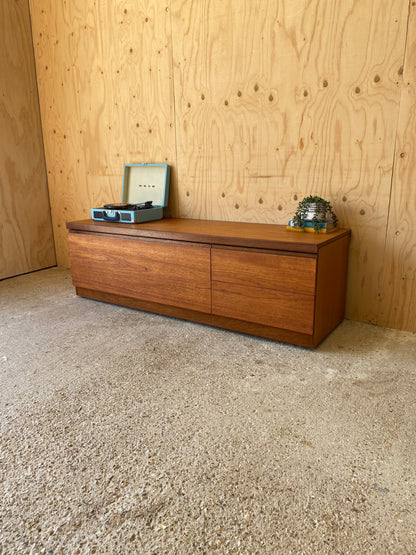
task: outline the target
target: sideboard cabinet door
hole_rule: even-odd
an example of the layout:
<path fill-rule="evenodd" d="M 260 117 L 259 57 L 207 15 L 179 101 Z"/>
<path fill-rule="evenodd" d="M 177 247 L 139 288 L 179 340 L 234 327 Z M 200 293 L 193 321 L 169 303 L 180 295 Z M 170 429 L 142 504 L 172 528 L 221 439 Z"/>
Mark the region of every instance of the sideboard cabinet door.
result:
<path fill-rule="evenodd" d="M 210 257 L 210 246 L 188 244 L 177 242 L 123 238 L 101 236 L 92 234 L 69 233 L 72 278 L 75 286 L 144 300 L 209 313 L 211 309 Z"/>
<path fill-rule="evenodd" d="M 252 250 L 212 248 L 212 305 L 214 314 L 308 334 L 313 333 L 315 298 L 316 274 L 316 256 L 297 256 L 272 253 L 256 252 Z"/>

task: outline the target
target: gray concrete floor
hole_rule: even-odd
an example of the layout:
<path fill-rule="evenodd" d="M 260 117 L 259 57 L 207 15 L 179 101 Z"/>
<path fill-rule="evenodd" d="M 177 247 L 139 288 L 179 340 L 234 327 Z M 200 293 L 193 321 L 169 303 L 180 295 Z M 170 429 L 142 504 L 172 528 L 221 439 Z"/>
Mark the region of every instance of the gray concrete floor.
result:
<path fill-rule="evenodd" d="M 354 553 L 416 553 L 416 409 L 416 335 L 345 320 L 315 351 L 75 297 L 69 271 L 55 268 L 0 282 L 0 554 L 105 553 L 185 554 L 192 553 Z"/>

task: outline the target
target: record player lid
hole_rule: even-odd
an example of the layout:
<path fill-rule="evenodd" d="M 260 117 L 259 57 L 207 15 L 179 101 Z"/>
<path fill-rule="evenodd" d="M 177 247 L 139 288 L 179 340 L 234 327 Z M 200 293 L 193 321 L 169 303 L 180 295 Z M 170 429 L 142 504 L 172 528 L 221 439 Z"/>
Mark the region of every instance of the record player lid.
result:
<path fill-rule="evenodd" d="M 124 166 L 122 195 L 121 202 L 129 204 L 137 204 L 152 201 L 154 206 L 167 206 L 169 194 L 170 172 L 170 167 L 166 164 L 158 164 L 138 163 L 136 164 L 125 164 Z"/>

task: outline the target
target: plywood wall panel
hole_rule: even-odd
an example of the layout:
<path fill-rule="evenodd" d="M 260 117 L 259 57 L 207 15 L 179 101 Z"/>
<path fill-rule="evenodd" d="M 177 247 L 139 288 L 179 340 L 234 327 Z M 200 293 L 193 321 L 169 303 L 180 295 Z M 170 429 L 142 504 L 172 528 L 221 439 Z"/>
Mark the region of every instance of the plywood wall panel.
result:
<path fill-rule="evenodd" d="M 186 0 L 99 0 L 87 3 L 80 0 L 30 0 L 51 203 L 59 264 L 69 265 L 65 221 L 88 217 L 90 207 L 120 199 L 123 163 L 136 161 L 169 162 L 172 166 L 170 209 L 173 216 L 286 224 L 292 216 L 300 199 L 313 192 L 331 200 L 343 226 L 352 228 L 346 317 L 416 330 L 416 323 L 406 309 L 414 303 L 410 265 L 413 261 L 416 210 L 410 184 L 413 177 L 414 109 L 412 51 L 412 0 L 373 0 L 330 2 L 323 0 L 257 0 L 194 2 Z"/>
<path fill-rule="evenodd" d="M 0 4 L 0 279 L 55 265 L 55 256 L 42 139 L 29 13 L 28 0 L 3 0 Z"/>
<path fill-rule="evenodd" d="M 400 69 L 403 63 L 408 7 L 407 1 L 326 2 L 322 1 L 277 2 L 249 1 L 235 3 L 216 0 L 201 3 L 172 0 L 178 161 L 178 212 L 181 216 L 234 220 L 285 223 L 293 215 L 298 201 L 311 192 L 331 199 L 342 223 L 353 228 L 347 315 L 375 320 L 377 286 L 383 271 L 384 242 L 379 229 L 386 229 L 396 126 L 400 96 Z"/>
<path fill-rule="evenodd" d="M 416 142 L 416 6 L 413 1 L 410 6 L 408 31 L 399 116 L 396 142 L 391 201 L 386 237 L 386 253 L 383 276 L 378 294 L 378 324 L 410 331 L 416 331 Z"/>
<path fill-rule="evenodd" d="M 54 216 L 54 228 L 59 264 L 69 265 L 65 221 L 88 217 L 90 208 L 104 203 L 120 201 L 121 196 L 123 164 L 133 162 L 164 162 L 172 164 L 175 154 L 173 90 L 171 64 L 170 14 L 166 5 L 156 1 L 113 0 L 90 3 L 77 0 L 60 3 L 50 0 L 30 0 L 34 43 L 36 58 L 52 209 Z"/>

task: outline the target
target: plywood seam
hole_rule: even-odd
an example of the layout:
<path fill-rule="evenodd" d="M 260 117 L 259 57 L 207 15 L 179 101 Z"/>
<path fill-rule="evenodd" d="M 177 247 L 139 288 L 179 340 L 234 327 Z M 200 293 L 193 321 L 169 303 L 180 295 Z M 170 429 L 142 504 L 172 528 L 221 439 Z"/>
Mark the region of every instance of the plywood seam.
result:
<path fill-rule="evenodd" d="M 48 198 L 48 202 L 51 220 L 52 219 L 52 215 L 50 197 L 49 184 L 46 164 L 46 160 L 44 138 L 44 132 L 42 116 L 40 108 L 40 102 L 38 82 L 38 76 L 37 65 L 34 46 L 33 39 L 32 16 L 30 6 L 30 0 L 27 0 L 28 12 L 29 16 L 30 34 L 30 44 L 31 44 L 34 63 L 35 83 L 36 94 L 37 98 L 37 105 L 39 117 L 40 124 L 41 138 L 41 142 L 43 157 L 43 162 L 45 173 L 47 185 Z M 55 248 L 55 242 L 54 245 Z"/>
<path fill-rule="evenodd" d="M 173 39 L 173 32 L 172 11 L 171 0 L 169 0 L 169 8 L 168 6 L 170 22 L 171 40 L 171 69 L 172 83 L 173 105 L 173 114 L 174 136 L 174 143 L 175 161 L 176 175 L 176 179 L 178 179 L 178 153 L 177 122 L 176 99 L 177 97 L 176 92 L 175 77 L 174 64 L 175 56 L 174 54 L 175 42 Z"/>
<path fill-rule="evenodd" d="M 55 259 L 55 267 L 57 264 L 57 257 L 54 227 L 50 194 L 50 188 L 46 160 L 46 152 L 44 138 L 44 131 L 43 120 L 40 105 L 40 98 L 38 81 L 37 58 L 35 52 L 33 37 L 32 16 L 30 0 L 27 0 L 28 11 L 30 30 L 30 42 L 32 49 L 34 67 L 35 81 L 35 85 L 40 128 L 41 148 L 43 156 L 43 163 L 47 189 L 47 195 L 49 211 L 49 216 L 51 224 L 52 234 L 52 241 Z"/>
<path fill-rule="evenodd" d="M 387 216 L 385 229 L 384 246 L 384 253 L 386 248 L 390 223 L 390 217 L 392 200 L 393 188 L 395 177 L 396 154 L 398 131 L 403 93 L 403 73 L 402 75 L 402 81 L 397 110 L 396 125 L 394 145 L 393 150 L 391 171 L 390 184 L 389 197 L 387 209 Z M 403 59 L 402 68 L 405 68 L 408 41 L 410 18 L 411 4 L 413 0 L 409 0 L 408 5 L 407 21 L 406 30 L 404 38 Z M 383 275 L 383 282 L 387 270 L 386 266 L 384 266 Z"/>
<path fill-rule="evenodd" d="M 403 69 L 401 87 L 397 111 L 395 135 L 392 159 L 388 205 L 383 248 L 384 257 L 385 257 L 387 246 L 390 229 L 392 202 L 393 191 L 395 179 L 395 174 L 397 151 L 398 137 L 402 104 L 404 85 L 404 70 L 406 66 L 406 59 L 408 43 L 409 29 L 411 10 L 411 4 L 413 0 L 409 0 L 408 4 L 408 8 L 406 29 L 404 37 L 403 56 L 402 67 Z M 383 288 L 389 269 L 385 263 L 380 280 L 380 285 L 378 289 L 379 295 Z M 380 307 L 378 307 L 376 315 L 376 324 L 380 323 L 381 320 Z"/>

